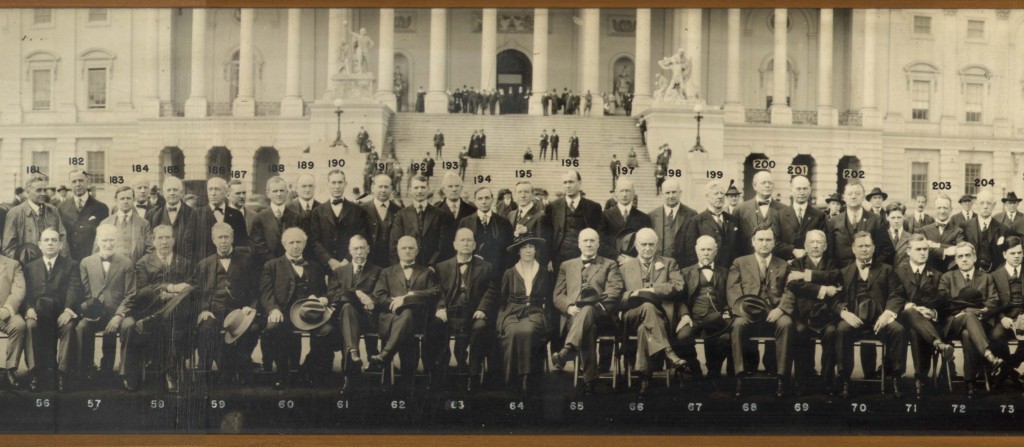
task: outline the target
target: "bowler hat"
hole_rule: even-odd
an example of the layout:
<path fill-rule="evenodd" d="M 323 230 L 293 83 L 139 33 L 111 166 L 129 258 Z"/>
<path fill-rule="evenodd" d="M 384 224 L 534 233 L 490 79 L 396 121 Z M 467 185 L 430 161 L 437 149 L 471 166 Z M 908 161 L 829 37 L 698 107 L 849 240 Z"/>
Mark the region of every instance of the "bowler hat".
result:
<path fill-rule="evenodd" d="M 1014 191 L 1010 191 L 1001 201 L 1003 202 L 1001 203 L 1018 203 L 1021 201 L 1016 195 Z"/>
<path fill-rule="evenodd" d="M 958 201 L 958 203 L 971 202 L 975 200 L 975 196 L 968 194 L 963 194 Z"/>
<path fill-rule="evenodd" d="M 56 190 L 59 192 L 66 191 L 70 191 L 70 190 L 66 185 L 62 185 Z"/>
<path fill-rule="evenodd" d="M 874 187 L 870 193 L 865 196 L 865 199 L 870 200 L 871 200 L 873 196 L 879 195 L 884 199 L 882 200 L 887 200 L 888 198 L 888 194 L 883 191 L 882 191 L 880 187 Z"/>
<path fill-rule="evenodd" d="M 762 297 L 755 295 L 743 295 L 734 302 L 732 309 L 737 316 L 742 317 L 753 323 L 765 321 L 771 308 L 770 304 Z"/>
<path fill-rule="evenodd" d="M 296 329 L 307 331 L 313 330 L 325 324 L 330 319 L 335 310 L 323 304 L 318 299 L 304 299 L 295 302 L 291 307 L 289 317 L 292 324 Z"/>
<path fill-rule="evenodd" d="M 590 285 L 585 285 L 581 290 L 580 297 L 576 302 L 583 304 L 592 304 L 596 303 L 600 301 L 600 293 Z"/>
<path fill-rule="evenodd" d="M 645 303 L 650 303 L 660 307 L 662 304 L 662 299 L 658 295 L 651 291 L 647 290 L 643 290 L 632 296 L 627 299 L 627 307 L 631 308 L 640 306 Z"/>
<path fill-rule="evenodd" d="M 980 309 L 985 307 L 984 297 L 980 291 L 973 287 L 967 287 L 962 289 L 961 289 L 956 298 L 952 299 L 949 304 L 950 312 L 954 314 L 960 311 L 970 308 L 976 308 Z"/>
<path fill-rule="evenodd" d="M 224 322 L 225 335 L 224 337 L 225 343 L 230 344 L 234 343 L 238 338 L 246 332 L 251 325 L 256 315 L 256 311 L 251 308 L 245 308 L 241 309 L 237 309 L 231 312 L 225 317 Z"/>
<path fill-rule="evenodd" d="M 725 194 L 727 196 L 738 196 L 742 193 L 736 188 L 734 180 L 730 180 L 730 183 L 728 188 Z"/>
<path fill-rule="evenodd" d="M 105 307 L 103 303 L 97 298 L 92 298 L 84 301 L 81 306 L 81 315 L 83 319 L 90 321 L 97 321 L 102 318 Z"/>
<path fill-rule="evenodd" d="M 156 310 L 151 314 L 156 315 L 167 315 L 178 307 L 178 306 L 185 298 L 189 296 L 194 289 L 194 286 L 190 285 L 186 285 L 182 290 L 177 293 L 173 294 L 164 300 L 160 300 L 152 305 Z"/>
<path fill-rule="evenodd" d="M 832 194 L 826 198 L 825 202 L 827 203 L 836 202 L 840 204 L 845 204 L 845 202 L 840 194 L 838 192 Z"/>

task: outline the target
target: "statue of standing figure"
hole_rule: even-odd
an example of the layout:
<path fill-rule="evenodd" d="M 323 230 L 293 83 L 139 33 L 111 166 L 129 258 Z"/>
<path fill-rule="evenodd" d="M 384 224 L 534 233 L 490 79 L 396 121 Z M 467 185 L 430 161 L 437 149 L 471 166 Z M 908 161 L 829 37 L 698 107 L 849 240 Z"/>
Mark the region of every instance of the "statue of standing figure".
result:
<path fill-rule="evenodd" d="M 369 72 L 368 59 L 369 51 L 373 48 L 374 44 L 373 40 L 369 36 L 365 28 L 361 28 L 359 32 L 350 32 L 351 40 L 349 44 L 351 48 L 350 55 L 350 64 L 351 68 L 350 73 L 364 73 Z"/>
<path fill-rule="evenodd" d="M 668 99 L 677 95 L 683 99 L 696 98 L 693 87 L 690 83 L 692 72 L 692 65 L 690 60 L 685 54 L 684 49 L 679 49 L 676 54 L 662 58 L 658 63 L 661 68 L 670 71 L 671 77 L 666 87 L 664 94 Z"/>

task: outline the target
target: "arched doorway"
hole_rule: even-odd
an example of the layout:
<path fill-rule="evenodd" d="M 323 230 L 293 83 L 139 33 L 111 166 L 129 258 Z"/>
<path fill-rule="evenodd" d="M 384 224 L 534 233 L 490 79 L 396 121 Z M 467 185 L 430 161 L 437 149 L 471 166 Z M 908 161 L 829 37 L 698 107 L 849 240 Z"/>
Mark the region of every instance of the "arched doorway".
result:
<path fill-rule="evenodd" d="M 398 112 L 405 112 L 412 111 L 410 108 L 410 101 L 415 101 L 415 93 L 418 89 L 413 82 L 410 62 L 408 58 L 405 54 L 396 52 L 394 55 L 394 72 L 393 91 L 396 96 Z"/>
<path fill-rule="evenodd" d="M 863 180 L 861 175 L 862 171 L 861 162 L 857 156 L 844 156 L 838 161 L 837 170 L 836 192 L 843 194 L 846 186 L 850 182 L 855 183 L 859 183 Z"/>
<path fill-rule="evenodd" d="M 278 165 L 280 161 L 279 152 L 273 147 L 261 147 L 255 152 L 253 166 L 253 194 L 264 194 L 267 181 L 274 176 L 270 168 L 273 165 Z"/>
<path fill-rule="evenodd" d="M 622 56 L 616 59 L 612 67 L 613 71 L 610 78 L 612 81 L 612 90 L 615 95 L 616 106 L 611 108 L 612 114 L 616 114 L 625 113 L 629 95 L 634 92 L 635 73 L 634 60 L 628 56 Z"/>
<path fill-rule="evenodd" d="M 753 178 L 756 173 L 760 171 L 769 171 L 774 165 L 772 161 L 763 153 L 752 153 L 744 160 L 743 177 L 743 194 L 744 200 L 748 200 L 754 197 L 755 193 L 753 186 Z"/>
<path fill-rule="evenodd" d="M 207 172 L 207 179 L 215 177 L 219 177 L 229 182 L 232 168 L 232 155 L 228 148 L 221 146 L 215 146 L 208 151 L 206 156 Z"/>
<path fill-rule="evenodd" d="M 164 147 L 161 151 L 159 156 L 160 164 L 159 180 L 162 186 L 166 174 L 181 179 L 185 178 L 184 174 L 185 164 L 183 151 L 177 147 Z"/>
<path fill-rule="evenodd" d="M 526 113 L 525 101 L 521 97 L 520 90 L 524 93 L 532 88 L 532 64 L 529 58 L 522 52 L 514 49 L 509 49 L 497 53 L 497 87 L 499 91 L 504 91 L 508 96 L 502 104 L 501 114 L 517 113 L 516 114 Z"/>

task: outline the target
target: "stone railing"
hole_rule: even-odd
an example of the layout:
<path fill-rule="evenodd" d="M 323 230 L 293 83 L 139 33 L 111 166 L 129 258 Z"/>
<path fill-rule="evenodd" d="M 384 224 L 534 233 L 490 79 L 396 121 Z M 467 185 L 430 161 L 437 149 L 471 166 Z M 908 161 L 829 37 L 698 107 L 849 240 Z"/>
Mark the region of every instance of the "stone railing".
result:
<path fill-rule="evenodd" d="M 177 102 L 161 102 L 160 109 L 160 117 L 180 117 L 184 116 L 184 110 L 183 103 Z"/>
<path fill-rule="evenodd" d="M 255 116 L 280 116 L 280 102 L 256 102 L 255 107 Z"/>
<path fill-rule="evenodd" d="M 311 105 L 314 103 L 311 101 L 304 101 L 303 104 L 303 116 L 310 116 L 311 112 Z"/>
<path fill-rule="evenodd" d="M 862 127 L 862 116 L 861 112 L 857 111 L 848 111 L 839 113 L 838 120 L 838 124 L 841 126 Z"/>
<path fill-rule="evenodd" d="M 793 110 L 792 120 L 793 124 L 798 125 L 818 125 L 818 115 L 817 111 Z"/>
<path fill-rule="evenodd" d="M 207 106 L 207 116 L 230 116 L 233 114 L 231 102 L 208 102 Z"/>
<path fill-rule="evenodd" d="M 771 115 L 767 109 L 745 109 L 745 122 L 748 123 L 766 124 L 770 124 L 771 120 Z"/>

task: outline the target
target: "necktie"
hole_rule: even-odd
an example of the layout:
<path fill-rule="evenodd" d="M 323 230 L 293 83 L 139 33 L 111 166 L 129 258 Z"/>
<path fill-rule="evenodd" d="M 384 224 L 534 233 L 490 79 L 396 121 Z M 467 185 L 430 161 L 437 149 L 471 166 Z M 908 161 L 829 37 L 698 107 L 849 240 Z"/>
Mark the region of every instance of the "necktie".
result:
<path fill-rule="evenodd" d="M 673 209 L 669 209 L 668 211 L 667 220 L 669 223 L 673 223 L 674 222 L 675 210 Z"/>
<path fill-rule="evenodd" d="M 275 218 L 279 221 L 280 221 L 283 213 L 279 210 L 275 210 L 277 209 L 273 210 Z"/>
<path fill-rule="evenodd" d="M 84 199 L 80 198 L 77 198 L 76 200 L 77 208 L 79 212 L 83 209 L 84 205 Z"/>
<path fill-rule="evenodd" d="M 869 261 L 865 262 L 859 262 L 858 264 L 860 269 L 869 269 L 871 266 L 871 262 Z"/>
<path fill-rule="evenodd" d="M 582 260 L 582 261 L 584 268 L 588 267 L 594 263 L 595 259 L 593 258 L 589 259 L 586 259 Z"/>
<path fill-rule="evenodd" d="M 576 210 L 575 202 L 574 200 L 570 200 L 568 203 L 570 212 L 575 212 Z"/>
<path fill-rule="evenodd" d="M 940 235 L 945 233 L 946 224 L 939 224 L 938 227 Z"/>
<path fill-rule="evenodd" d="M 1018 277 L 1018 272 L 1019 274 L 1018 268 L 1014 268 L 1013 273 L 1011 279 L 1017 279 Z"/>
<path fill-rule="evenodd" d="M 423 205 L 419 205 L 417 208 L 417 217 L 419 232 L 421 236 L 424 230 L 424 226 L 425 210 Z"/>
<path fill-rule="evenodd" d="M 48 275 L 52 270 L 53 266 L 53 262 L 49 260 L 48 260 L 45 262 Z"/>
<path fill-rule="evenodd" d="M 356 264 L 354 267 L 354 275 L 353 275 L 356 279 L 360 275 L 363 268 L 363 265 L 361 264 Z"/>
<path fill-rule="evenodd" d="M 965 279 L 967 283 L 971 283 L 972 281 L 971 275 L 970 274 L 966 274 L 965 277 Z"/>
<path fill-rule="evenodd" d="M 758 260 L 759 268 L 761 275 L 762 279 L 766 276 L 767 270 L 767 264 L 765 260 L 759 256 L 757 258 Z"/>
<path fill-rule="evenodd" d="M 311 210 L 311 205 L 310 203 L 306 203 L 305 210 L 308 214 Z"/>
<path fill-rule="evenodd" d="M 986 222 L 981 224 L 981 231 L 984 232 L 986 231 L 988 227 L 988 223 Z"/>
<path fill-rule="evenodd" d="M 223 216 L 224 212 L 223 208 L 221 207 L 215 207 L 214 211 L 222 216 Z"/>
<path fill-rule="evenodd" d="M 720 227 L 722 226 L 722 218 L 721 214 L 714 214 L 713 217 L 717 225 Z"/>
<path fill-rule="evenodd" d="M 922 269 L 917 269 L 915 272 L 916 280 L 919 284 L 922 276 Z"/>

